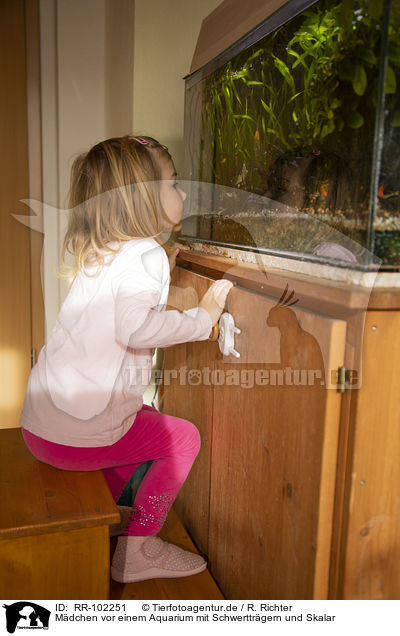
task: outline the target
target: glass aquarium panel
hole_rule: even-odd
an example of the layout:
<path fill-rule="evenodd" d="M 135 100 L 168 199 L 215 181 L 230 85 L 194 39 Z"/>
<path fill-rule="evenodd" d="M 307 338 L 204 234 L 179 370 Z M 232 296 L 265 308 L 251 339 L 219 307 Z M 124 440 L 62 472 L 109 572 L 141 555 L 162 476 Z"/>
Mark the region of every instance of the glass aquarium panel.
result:
<path fill-rule="evenodd" d="M 383 145 L 378 179 L 376 183 L 376 210 L 372 225 L 372 238 L 375 253 L 381 257 L 383 264 L 400 263 L 400 0 L 392 0 L 389 6 L 388 25 L 385 49 L 386 74 L 383 95 L 383 110 L 382 115 L 383 123 L 381 133 L 377 140 L 376 154 L 379 159 L 379 145 Z"/>
<path fill-rule="evenodd" d="M 249 245 L 249 232 L 260 249 L 275 252 L 294 252 L 304 257 L 323 256 L 319 242 L 309 235 L 312 228 L 326 237 L 334 232 L 350 240 L 357 263 L 361 266 L 377 265 L 381 259 L 388 264 L 400 265 L 400 252 L 387 254 L 371 229 L 384 215 L 399 219 L 399 141 L 400 107 L 398 95 L 400 60 L 399 55 L 398 0 L 320 0 L 218 67 L 218 60 L 187 78 L 185 104 L 185 178 L 210 185 L 198 206 L 197 222 L 188 219 L 181 232 L 189 237 L 242 246 Z M 379 106 L 385 90 L 385 131 L 383 143 L 379 143 Z M 376 195 L 373 189 L 372 176 L 382 156 L 381 179 Z M 389 58 L 385 86 L 382 82 L 383 59 Z M 235 191 L 247 192 L 239 207 Z M 384 15 L 391 6 L 390 26 L 385 25 Z M 371 258 L 374 237 L 378 259 Z M 389 39 L 387 52 L 384 45 L 385 38 Z"/>

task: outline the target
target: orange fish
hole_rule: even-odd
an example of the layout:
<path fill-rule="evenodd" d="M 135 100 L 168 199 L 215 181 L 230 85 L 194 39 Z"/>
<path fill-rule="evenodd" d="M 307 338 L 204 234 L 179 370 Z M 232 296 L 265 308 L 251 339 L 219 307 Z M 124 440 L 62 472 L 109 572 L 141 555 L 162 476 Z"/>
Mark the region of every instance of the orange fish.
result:
<path fill-rule="evenodd" d="M 322 195 L 326 197 L 327 196 L 327 192 L 324 186 L 322 184 L 320 187 L 321 193 L 324 194 Z"/>

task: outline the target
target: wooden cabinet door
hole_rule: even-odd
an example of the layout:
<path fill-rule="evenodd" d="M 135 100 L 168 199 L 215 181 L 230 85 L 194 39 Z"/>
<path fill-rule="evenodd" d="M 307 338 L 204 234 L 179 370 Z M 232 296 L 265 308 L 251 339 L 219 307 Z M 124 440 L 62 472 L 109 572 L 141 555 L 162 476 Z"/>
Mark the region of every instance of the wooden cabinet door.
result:
<path fill-rule="evenodd" d="M 267 322 L 277 301 L 243 289 L 234 288 L 228 298 L 228 308 L 242 332 L 236 337 L 235 348 L 242 354 L 239 359 L 220 357 L 215 366 L 227 375 L 229 370 L 238 369 L 241 375 L 238 386 L 227 384 L 214 386 L 209 539 L 209 558 L 211 570 L 228 598 L 269 598 L 276 599 L 327 598 L 340 402 L 340 395 L 333 389 L 326 389 L 332 372 L 343 363 L 345 342 L 345 323 L 303 310 L 297 305 L 282 309 L 278 327 L 270 327 Z"/>
<path fill-rule="evenodd" d="M 192 534 L 200 551 L 208 555 L 208 536 L 209 514 L 211 457 L 213 405 L 213 386 L 199 381 L 198 375 L 208 368 L 213 369 L 216 352 L 216 342 L 201 341 L 192 343 L 184 343 L 164 350 L 164 358 L 161 410 L 166 413 L 184 418 L 194 423 L 200 432 L 202 442 L 201 449 L 181 490 L 174 505 L 184 525 Z M 191 273 L 184 269 L 177 267 L 173 273 L 168 305 L 168 309 L 176 308 L 182 311 L 198 305 L 199 298 L 203 296 L 212 281 L 206 277 Z M 178 377 L 172 377 L 175 370 Z"/>
<path fill-rule="evenodd" d="M 332 370 L 343 364 L 345 340 L 345 322 L 306 311 L 296 305 L 286 308 L 278 317 L 271 312 L 277 300 L 235 286 L 228 296 L 227 307 L 242 332 L 236 338 L 235 348 L 240 352 L 241 358 L 223 357 L 216 342 L 191 343 L 165 350 L 165 368 L 209 370 L 212 382 L 193 385 L 176 381 L 165 392 L 164 411 L 192 420 L 198 426 L 203 437 L 203 447 L 177 501 L 177 509 L 201 550 L 208 554 L 209 568 L 227 598 L 279 599 L 304 598 L 327 598 L 340 400 L 340 395 L 328 388 Z M 177 268 L 173 283 L 194 288 L 201 297 L 211 279 Z"/>

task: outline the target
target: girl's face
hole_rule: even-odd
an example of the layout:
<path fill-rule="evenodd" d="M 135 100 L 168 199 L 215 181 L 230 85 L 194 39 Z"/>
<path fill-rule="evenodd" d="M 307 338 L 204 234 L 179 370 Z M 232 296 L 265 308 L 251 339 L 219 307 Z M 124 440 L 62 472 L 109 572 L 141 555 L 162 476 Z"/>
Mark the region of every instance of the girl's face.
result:
<path fill-rule="evenodd" d="M 160 198 L 167 217 L 166 222 L 166 230 L 172 231 L 176 231 L 180 230 L 182 226 L 181 222 L 184 206 L 184 201 L 186 198 L 186 193 L 180 189 L 176 178 L 177 174 L 173 162 L 167 158 L 162 157 L 161 162 L 161 175 Z"/>

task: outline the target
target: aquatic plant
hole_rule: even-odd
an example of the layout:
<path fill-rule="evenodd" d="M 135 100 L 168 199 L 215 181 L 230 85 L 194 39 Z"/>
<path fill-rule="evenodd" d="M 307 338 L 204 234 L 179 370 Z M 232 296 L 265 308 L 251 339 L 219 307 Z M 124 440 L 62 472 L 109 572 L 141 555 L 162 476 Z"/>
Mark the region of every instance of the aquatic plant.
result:
<path fill-rule="evenodd" d="M 209 77 L 204 88 L 203 138 L 209 140 L 209 146 L 201 160 L 210 163 L 211 173 L 217 182 L 261 192 L 270 167 L 281 154 L 294 152 L 299 148 L 336 150 L 339 155 L 349 139 L 357 143 L 354 131 L 364 126 L 371 130 L 374 124 L 379 66 L 382 4 L 380 0 L 345 0 L 337 4 L 321 1 L 250 49 L 243 52 Z M 398 30 L 392 28 L 385 90 L 388 95 L 396 95 L 396 69 L 400 68 L 400 43 Z M 391 117 L 391 126 L 400 126 L 400 111 L 394 108 Z M 333 134 L 340 133 L 345 129 L 351 129 L 351 136 L 345 131 L 340 141 Z M 363 138 L 368 132 L 358 136 Z"/>
<path fill-rule="evenodd" d="M 200 180 L 233 187 L 260 194 L 294 208 L 329 218 L 329 224 L 364 244 L 373 245 L 367 232 L 368 219 L 378 215 L 400 230 L 400 0 L 320 0 L 248 49 L 243 51 L 206 77 L 196 89 L 201 105 L 200 125 L 196 122 L 197 147 L 194 161 Z M 305 251 L 314 244 L 315 237 L 309 237 L 301 223 L 266 228 L 264 219 L 254 219 L 254 229 L 265 246 L 284 249 L 301 243 Z M 395 262 L 400 262 L 399 239 L 396 233 L 390 241 L 377 240 L 377 254 L 387 262 L 383 254 L 386 249 Z M 212 230 L 213 240 L 222 240 L 224 233 L 234 242 L 242 242 L 225 220 L 217 219 Z M 378 137 L 375 131 L 380 109 L 382 114 Z M 390 4 L 390 22 L 385 24 L 384 16 Z M 385 61 L 385 83 L 380 85 Z"/>

